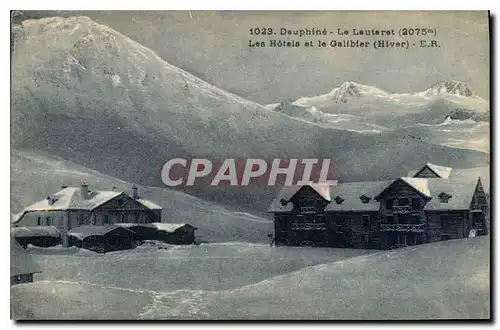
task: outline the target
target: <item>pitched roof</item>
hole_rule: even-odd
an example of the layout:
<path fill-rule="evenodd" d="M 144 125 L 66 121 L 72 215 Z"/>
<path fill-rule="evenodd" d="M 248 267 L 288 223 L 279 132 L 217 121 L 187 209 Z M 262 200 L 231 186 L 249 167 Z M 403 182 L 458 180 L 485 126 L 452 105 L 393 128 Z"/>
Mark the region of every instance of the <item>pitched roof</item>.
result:
<path fill-rule="evenodd" d="M 17 227 L 11 228 L 11 235 L 16 238 L 39 237 L 57 237 L 55 238 L 61 237 L 61 233 L 56 227 L 52 226 L 35 226 L 31 227 Z"/>
<path fill-rule="evenodd" d="M 158 205 L 153 202 L 152 201 L 141 198 L 135 199 L 144 206 L 152 210 L 159 210 L 163 209 L 163 207 Z"/>
<path fill-rule="evenodd" d="M 328 201 L 330 201 L 325 210 L 341 210 L 345 211 L 352 210 L 378 210 L 379 203 L 373 199 L 377 193 L 392 181 L 367 181 L 365 182 L 342 183 L 340 184 L 331 186 L 325 185 L 321 185 L 323 195 L 328 196 Z M 282 199 L 289 201 L 298 191 L 298 190 L 304 186 L 298 185 L 291 186 L 284 186 L 280 191 L 272 202 L 267 212 L 290 212 L 293 208 L 292 202 L 285 205 L 280 204 Z M 364 194 L 372 199 L 367 203 L 363 203 L 360 197 Z M 338 195 L 345 200 L 341 204 L 337 204 L 334 200 Z"/>
<path fill-rule="evenodd" d="M 41 268 L 31 255 L 24 250 L 15 240 L 15 239 L 11 237 L 11 247 L 10 251 L 11 255 L 10 264 L 10 270 L 11 276 L 15 276 L 27 274 L 37 273 L 41 273 Z"/>
<path fill-rule="evenodd" d="M 442 178 L 447 178 L 469 180 L 477 180 L 478 177 L 480 177 L 484 187 L 485 191 L 489 192 L 490 180 L 490 167 L 488 166 L 471 168 L 463 169 L 453 168 L 435 165 L 428 162 L 425 166 L 420 169 L 416 170 L 412 170 L 408 172 L 407 177 L 413 177 L 426 167 L 427 167 Z"/>
<path fill-rule="evenodd" d="M 431 197 L 431 193 L 428 186 L 428 180 L 424 178 L 415 178 L 401 177 L 400 179 L 402 180 L 408 184 L 416 190 L 422 194 L 428 197 Z"/>
<path fill-rule="evenodd" d="M 181 223 L 183 224 L 167 223 L 117 223 L 116 226 L 122 227 L 126 228 L 141 227 L 153 228 L 159 231 L 164 231 L 169 233 L 173 233 L 178 230 L 182 228 L 190 228 L 197 229 L 197 228 L 189 224 Z"/>
<path fill-rule="evenodd" d="M 328 201 L 331 201 L 331 195 L 330 191 L 332 186 L 324 184 L 315 184 L 311 183 L 306 185 L 294 185 L 284 186 L 272 202 L 267 212 L 287 212 L 292 210 L 293 206 L 290 202 L 285 205 L 280 204 L 282 199 L 288 202 L 300 189 L 307 186 L 311 188 L 319 194 L 323 198 Z"/>
<path fill-rule="evenodd" d="M 343 200 L 341 204 L 337 204 L 337 202 L 333 201 L 326 206 L 325 211 L 377 211 L 379 208 L 379 202 L 373 198 L 383 189 L 393 181 L 366 181 L 364 182 L 343 183 L 332 187 L 330 192 L 333 198 L 340 196 Z M 371 199 L 367 203 L 363 203 L 362 199 L 360 198 L 363 194 Z"/>
<path fill-rule="evenodd" d="M 88 225 L 84 225 L 72 229 L 68 232 L 68 236 L 72 236 L 82 240 L 88 237 L 93 236 L 103 236 L 113 231 L 118 229 L 125 230 L 132 232 L 128 229 L 115 225 L 106 225 L 102 226 Z"/>
<path fill-rule="evenodd" d="M 54 211 L 72 209 L 77 209 L 92 210 L 121 195 L 129 196 L 122 191 L 114 190 L 110 191 L 96 190 L 89 190 L 89 194 L 88 198 L 82 198 L 81 193 L 81 189 L 76 187 L 67 187 L 44 199 L 34 203 L 25 208 L 21 213 L 13 217 L 12 222 L 14 223 L 20 220 L 26 212 L 37 211 Z M 144 206 L 150 209 L 162 209 L 162 207 L 148 200 L 142 198 L 138 198 L 137 201 Z M 51 203 L 49 203 L 48 197 L 51 197 Z"/>
<path fill-rule="evenodd" d="M 446 167 L 433 164 L 427 162 L 425 166 L 427 167 L 437 175 L 441 178 L 447 178 L 449 177 L 452 170 L 452 168 L 450 167 Z"/>
<path fill-rule="evenodd" d="M 424 210 L 428 211 L 435 210 L 468 210 L 470 206 L 475 189 L 477 181 L 476 182 L 469 180 L 446 179 L 444 180 L 435 178 L 437 179 L 428 179 L 428 186 L 431 193 L 431 200 L 425 205 Z M 445 203 L 441 202 L 439 195 L 444 192 L 452 197 Z"/>
<path fill-rule="evenodd" d="M 379 210 L 380 204 L 374 198 L 397 181 L 402 181 L 430 199 L 423 210 L 465 210 L 469 209 L 473 194 L 477 183 L 477 179 L 469 178 L 450 178 L 446 179 L 436 178 L 413 178 L 403 177 L 390 181 L 373 181 L 346 183 L 342 183 L 335 186 L 330 186 L 329 191 L 332 201 L 326 206 L 325 211 L 375 211 Z M 269 207 L 268 212 L 288 212 L 292 211 L 293 207 L 292 203 L 281 204 L 281 199 L 289 200 L 289 196 L 300 189 L 301 186 L 289 186 L 283 188 L 277 195 Z M 439 195 L 443 192 L 452 196 L 447 203 L 441 202 Z M 361 196 L 365 195 L 372 198 L 367 203 L 363 203 Z M 344 200 L 339 205 L 334 199 L 338 196 Z"/>
<path fill-rule="evenodd" d="M 188 228 L 190 227 L 195 229 L 197 228 L 189 224 L 184 224 L 164 223 L 152 223 L 151 225 L 160 231 L 164 231 L 169 233 L 173 233 L 178 230 L 182 228 Z"/>

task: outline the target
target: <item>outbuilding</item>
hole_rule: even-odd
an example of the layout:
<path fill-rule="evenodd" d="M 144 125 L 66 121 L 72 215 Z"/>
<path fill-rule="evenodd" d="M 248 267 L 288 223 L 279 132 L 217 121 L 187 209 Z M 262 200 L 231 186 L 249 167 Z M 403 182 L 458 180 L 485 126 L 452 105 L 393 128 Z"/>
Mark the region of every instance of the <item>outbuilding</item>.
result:
<path fill-rule="evenodd" d="M 123 227 L 115 225 L 97 226 L 89 225 L 85 225 L 74 228 L 68 232 L 68 240 L 70 246 L 75 246 L 100 253 L 104 253 L 112 251 L 130 249 L 135 245 L 135 235 L 133 231 Z"/>
<path fill-rule="evenodd" d="M 11 237 L 11 264 L 10 268 L 11 278 L 11 285 L 33 282 L 33 275 L 36 273 L 41 273 L 41 269 L 37 262 L 19 245 L 13 237 Z"/>
<path fill-rule="evenodd" d="M 52 226 L 38 226 L 34 227 L 17 227 L 11 228 L 11 235 L 22 247 L 26 248 L 28 244 L 41 247 L 48 247 L 57 245 L 62 243 L 62 234 L 56 227 Z"/>
<path fill-rule="evenodd" d="M 117 224 L 118 226 L 129 229 L 135 233 L 135 239 L 138 241 L 153 240 L 162 241 L 170 244 L 185 245 L 193 244 L 195 241 L 195 231 L 197 228 L 189 224 L 165 223 L 151 223 L 147 224 L 127 223 Z"/>

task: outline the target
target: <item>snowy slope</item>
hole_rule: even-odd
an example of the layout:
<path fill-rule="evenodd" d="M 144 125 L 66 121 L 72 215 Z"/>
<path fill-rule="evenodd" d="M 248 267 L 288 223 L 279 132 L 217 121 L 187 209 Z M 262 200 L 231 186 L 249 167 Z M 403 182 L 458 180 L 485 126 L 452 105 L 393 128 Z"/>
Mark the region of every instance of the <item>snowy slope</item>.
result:
<path fill-rule="evenodd" d="M 201 240 L 232 241 L 237 240 L 259 242 L 268 242 L 267 234 L 272 232 L 273 228 L 271 220 L 252 215 L 232 212 L 222 206 L 202 200 L 178 191 L 145 186 L 139 186 L 138 190 L 140 195 L 164 207 L 162 218 L 163 222 L 184 223 L 189 223 L 200 229 L 195 233 Z M 13 150 L 11 157 L 11 213 L 15 214 L 30 204 L 43 198 L 49 194 L 60 190 L 60 185 L 78 186 L 82 181 L 86 181 L 91 189 L 111 190 L 113 186 L 130 194 L 132 183 L 114 178 L 58 158 L 37 153 Z"/>
<path fill-rule="evenodd" d="M 92 284 L 107 287 L 116 287 L 134 290 L 163 291 L 172 291 L 184 289 L 203 290 L 230 290 L 261 281 L 271 277 L 284 274 L 317 264 L 328 263 L 374 252 L 373 250 L 343 249 L 321 249 L 294 247 L 271 247 L 267 244 L 261 244 L 238 242 L 227 242 L 225 243 L 213 243 L 190 246 L 161 245 L 161 249 L 154 245 L 144 244 L 133 250 L 119 251 L 104 254 L 64 253 L 57 254 L 49 249 L 38 248 L 35 253 L 29 250 L 35 259 L 43 269 L 43 273 L 35 276 L 35 280 L 66 281 Z"/>
<path fill-rule="evenodd" d="M 227 305 L 232 307 L 225 312 L 232 318 L 256 318 L 353 319 L 362 320 L 389 319 L 447 319 L 488 318 L 490 314 L 490 277 L 489 237 L 480 237 L 473 239 L 466 239 L 416 246 L 390 252 L 382 252 L 372 255 L 357 257 L 331 264 L 315 266 L 226 293 Z"/>
<path fill-rule="evenodd" d="M 78 319 L 93 318 L 112 319 L 280 319 L 386 320 L 449 319 L 486 319 L 490 317 L 490 272 L 489 237 L 478 237 L 473 239 L 455 240 L 377 253 L 310 267 L 231 290 L 219 291 L 206 291 L 185 289 L 167 292 L 119 288 L 88 283 L 52 281 L 18 285 L 11 288 L 13 318 L 53 319 L 57 318 Z M 138 277 L 136 283 L 145 281 Z"/>

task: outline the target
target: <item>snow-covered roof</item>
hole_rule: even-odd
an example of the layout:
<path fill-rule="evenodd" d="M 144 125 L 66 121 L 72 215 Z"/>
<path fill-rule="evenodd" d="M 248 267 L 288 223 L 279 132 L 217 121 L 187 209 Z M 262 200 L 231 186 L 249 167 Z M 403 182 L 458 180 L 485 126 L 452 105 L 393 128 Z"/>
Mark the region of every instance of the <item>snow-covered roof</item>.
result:
<path fill-rule="evenodd" d="M 152 223 L 151 225 L 155 228 L 160 231 L 164 231 L 169 233 L 173 233 L 178 230 L 185 227 L 191 227 L 195 229 L 197 229 L 196 228 L 188 224 L 184 224 L 166 223 Z"/>
<path fill-rule="evenodd" d="M 61 232 L 57 228 L 53 226 L 35 226 L 31 227 L 15 227 L 11 228 L 11 235 L 16 238 L 39 237 L 55 237 L 57 238 L 61 236 Z"/>
<path fill-rule="evenodd" d="M 433 164 L 429 163 L 426 163 L 426 165 L 424 165 L 441 178 L 448 178 L 452 170 L 452 168 L 450 167 L 446 167 Z"/>
<path fill-rule="evenodd" d="M 359 210 L 378 210 L 379 206 L 378 202 L 373 200 L 373 197 L 392 181 L 368 181 L 366 182 L 362 182 L 344 183 L 336 185 L 326 186 L 328 185 L 321 185 L 322 192 L 321 196 L 328 196 L 329 203 L 326 208 L 327 211 L 331 211 L 336 210 L 340 211 Z M 292 211 L 293 207 L 292 203 L 282 204 L 281 200 L 289 201 L 303 186 L 298 185 L 284 186 L 274 199 L 267 212 L 288 212 Z M 362 194 L 371 198 L 368 203 L 363 203 L 361 199 Z M 340 204 L 338 204 L 333 200 L 338 196 L 345 200 Z M 306 185 L 309 186 L 314 189 L 313 185 Z"/>
<path fill-rule="evenodd" d="M 467 180 L 459 180 L 450 178 L 445 180 L 437 179 L 427 179 L 428 183 L 428 187 L 431 193 L 431 200 L 425 205 L 424 210 L 428 211 L 435 210 L 469 210 L 472 199 L 476 187 L 477 181 Z M 451 196 L 446 203 L 441 202 L 439 195 L 443 192 Z"/>
<path fill-rule="evenodd" d="M 395 182 L 401 181 L 427 197 L 429 201 L 423 210 L 465 210 L 469 209 L 473 194 L 477 183 L 477 179 L 451 178 L 447 179 L 435 178 L 416 178 L 402 177 L 395 180 L 389 181 L 369 181 L 363 182 L 343 183 L 329 187 L 329 193 L 332 199 L 330 203 L 326 206 L 325 211 L 379 211 L 380 203 L 374 199 Z M 299 190 L 301 186 L 285 186 L 277 195 L 269 207 L 268 212 L 289 212 L 293 210 L 293 204 L 288 202 L 285 206 L 281 202 L 282 198 L 287 201 Z M 441 202 L 439 195 L 443 192 L 452 196 L 447 203 Z M 363 195 L 369 198 L 367 202 L 363 202 Z M 337 203 L 336 198 L 342 199 L 341 203 Z"/>
<path fill-rule="evenodd" d="M 182 224 L 170 223 L 117 223 L 116 226 L 127 228 L 140 227 L 153 228 L 159 231 L 164 231 L 169 233 L 173 233 L 178 230 L 182 228 L 190 228 L 197 229 L 197 228 L 189 224 L 181 223 Z"/>
<path fill-rule="evenodd" d="M 103 236 L 115 230 L 120 229 L 130 231 L 129 229 L 114 225 L 94 226 L 96 225 L 84 225 L 72 229 L 68 232 L 68 236 L 72 236 L 82 240 L 88 237 L 93 236 Z"/>
<path fill-rule="evenodd" d="M 160 210 L 164 208 L 160 206 L 149 200 L 147 200 L 142 198 L 138 198 L 137 201 L 146 207 L 152 210 Z"/>
<path fill-rule="evenodd" d="M 40 273 L 41 269 L 37 262 L 16 242 L 14 238 L 11 237 L 11 247 L 10 254 L 11 252 L 10 270 L 11 276 L 25 275 L 26 274 Z"/>
<path fill-rule="evenodd" d="M 332 187 L 330 192 L 334 200 L 327 205 L 325 209 L 327 211 L 377 211 L 379 208 L 379 202 L 374 199 L 374 198 L 381 190 L 393 181 L 366 181 L 364 182 L 343 183 Z M 369 198 L 368 202 L 364 203 L 361 197 L 363 195 Z M 337 196 L 343 200 L 339 205 L 335 200 Z"/>
<path fill-rule="evenodd" d="M 428 180 L 423 178 L 417 178 L 401 177 L 400 179 L 402 180 L 419 192 L 424 195 L 428 197 L 431 197 L 431 193 L 428 186 Z"/>
<path fill-rule="evenodd" d="M 412 170 L 408 172 L 407 177 L 413 177 L 423 170 L 426 167 L 441 177 L 445 179 L 450 178 L 456 181 L 462 180 L 469 181 L 477 181 L 478 178 L 480 178 L 483 185 L 484 190 L 489 194 L 490 186 L 490 167 L 487 166 L 463 169 L 453 168 L 435 165 L 428 162 L 425 166 L 420 169 L 416 170 Z"/>
<path fill-rule="evenodd" d="M 19 221 L 26 212 L 39 211 L 54 211 L 72 209 L 77 209 L 92 210 L 121 195 L 127 195 L 124 192 L 116 190 L 107 191 L 101 190 L 89 190 L 87 199 L 81 196 L 81 188 L 75 187 L 67 187 L 46 198 L 28 206 L 20 213 L 14 216 L 12 220 L 13 223 Z M 141 204 L 146 207 L 153 210 L 162 209 L 162 207 L 148 200 L 141 198 L 136 199 Z"/>

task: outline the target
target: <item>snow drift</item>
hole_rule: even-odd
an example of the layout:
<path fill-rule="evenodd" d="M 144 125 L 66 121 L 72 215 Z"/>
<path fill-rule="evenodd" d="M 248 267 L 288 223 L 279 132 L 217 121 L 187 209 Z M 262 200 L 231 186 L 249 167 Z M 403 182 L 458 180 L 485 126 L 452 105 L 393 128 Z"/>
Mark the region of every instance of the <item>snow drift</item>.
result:
<path fill-rule="evenodd" d="M 430 244 L 383 252 L 305 268 L 298 271 L 232 290 L 210 291 L 184 289 L 167 292 L 119 288 L 86 283 L 55 281 L 36 282 L 12 287 L 11 309 L 14 319 L 230 319 L 311 319 L 356 320 L 411 320 L 434 319 L 490 319 L 490 275 L 489 237 L 477 237 Z M 145 280 L 137 278 L 139 284 Z"/>

